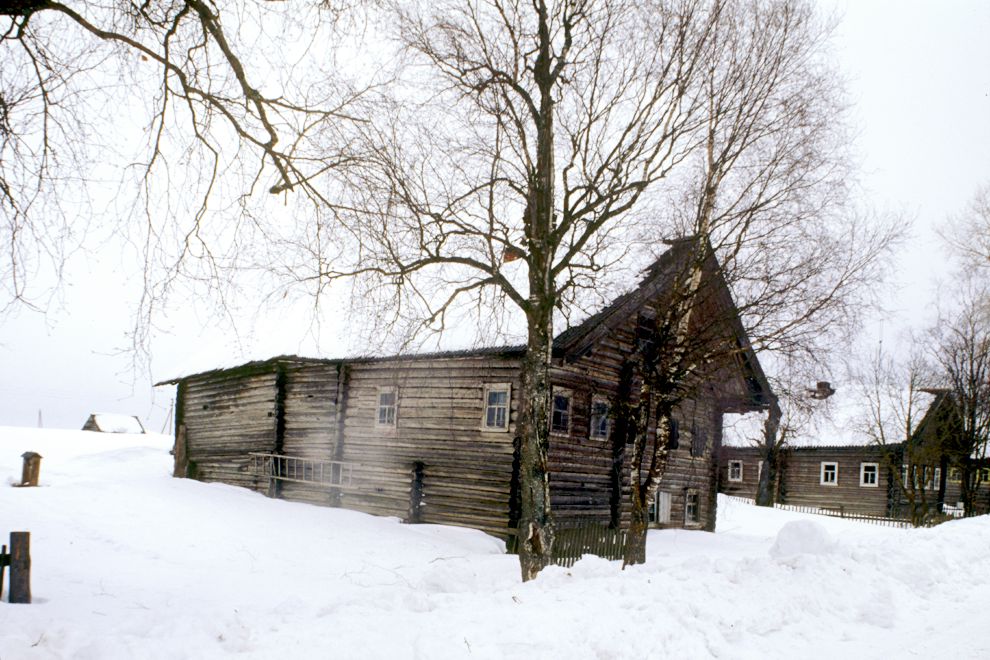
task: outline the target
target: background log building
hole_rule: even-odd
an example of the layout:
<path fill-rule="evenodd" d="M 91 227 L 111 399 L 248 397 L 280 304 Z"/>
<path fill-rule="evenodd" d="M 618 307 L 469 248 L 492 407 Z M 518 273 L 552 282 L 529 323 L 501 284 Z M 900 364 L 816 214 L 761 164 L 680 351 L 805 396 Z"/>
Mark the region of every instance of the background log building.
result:
<path fill-rule="evenodd" d="M 158 384 L 176 384 L 176 475 L 232 484 L 289 499 L 336 506 L 417 522 L 462 525 L 505 536 L 518 521 L 518 442 L 515 438 L 523 348 L 508 346 L 464 351 L 379 358 L 315 359 L 286 356 L 177 378 Z M 638 287 L 581 324 L 565 331 L 555 339 L 552 378 L 554 390 L 550 453 L 551 493 L 554 516 L 563 525 L 591 522 L 616 526 L 628 515 L 630 465 L 625 446 L 612 435 L 609 410 L 615 400 L 620 371 L 636 347 L 639 318 L 678 273 L 688 248 L 681 244 L 665 253 Z M 655 525 L 714 529 L 717 455 L 721 442 L 723 413 L 763 409 L 769 386 L 732 307 L 731 295 L 715 269 L 707 273 L 721 292 L 718 299 L 739 350 L 702 381 L 676 411 L 676 444 L 651 513 Z"/>
<path fill-rule="evenodd" d="M 962 481 L 966 473 L 975 490 L 974 512 L 983 513 L 990 511 L 990 468 L 985 461 L 974 460 L 958 447 L 956 440 L 955 411 L 950 393 L 942 390 L 930 390 L 934 397 L 909 442 L 834 446 L 807 446 L 787 447 L 781 452 L 776 489 L 778 503 L 877 516 L 910 518 L 912 505 L 933 513 L 962 508 Z M 761 447 L 725 447 L 719 453 L 719 491 L 728 494 L 754 499 L 763 462 Z"/>

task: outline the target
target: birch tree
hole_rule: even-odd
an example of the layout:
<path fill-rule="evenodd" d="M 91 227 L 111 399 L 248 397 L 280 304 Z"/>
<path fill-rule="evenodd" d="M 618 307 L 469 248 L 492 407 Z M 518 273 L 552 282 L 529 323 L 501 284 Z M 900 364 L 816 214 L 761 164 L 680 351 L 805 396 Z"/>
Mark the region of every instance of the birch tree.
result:
<path fill-rule="evenodd" d="M 335 199 L 304 232 L 272 243 L 286 280 L 311 285 L 317 296 L 336 281 L 354 277 L 387 324 L 410 324 L 421 333 L 441 333 L 473 311 L 473 321 L 498 325 L 515 312 L 524 319 L 526 344 L 517 430 L 521 440 L 521 516 L 518 529 L 522 577 L 531 580 L 549 559 L 553 541 L 547 460 L 551 391 L 549 378 L 555 322 L 605 299 L 609 274 L 655 259 L 661 239 L 692 235 L 686 265 L 664 310 L 659 356 L 664 382 L 653 386 L 660 398 L 634 395 L 631 405 L 650 400 L 647 419 L 668 418 L 672 403 L 737 347 L 713 340 L 699 353 L 688 347 L 706 324 L 696 311 L 705 305 L 703 269 L 717 256 L 716 272 L 742 301 L 747 330 L 760 327 L 760 347 L 811 354 L 845 320 L 864 282 L 872 282 L 888 233 L 861 225 L 846 213 L 839 88 L 823 48 L 829 32 L 806 3 L 661 2 L 448 0 L 434 5 L 392 3 L 401 62 L 389 93 L 376 98 L 377 112 L 360 126 L 352 165 L 324 196 Z M 635 492 L 641 508 L 663 474 L 660 466 Z M 660 455 L 643 451 L 644 460 L 662 466 Z M 726 324 L 707 324 L 718 339 Z"/>
<path fill-rule="evenodd" d="M 881 277 L 880 267 L 898 234 L 888 222 L 867 222 L 849 207 L 845 181 L 848 173 L 842 120 L 842 88 L 828 57 L 829 26 L 807 5 L 796 3 L 725 3 L 713 28 L 712 48 L 706 51 L 699 78 L 701 123 L 697 150 L 684 162 L 690 173 L 670 204 L 673 224 L 695 239 L 688 260 L 659 305 L 651 352 L 639 356 L 640 393 L 636 405 L 631 472 L 631 529 L 625 564 L 644 562 L 648 507 L 662 480 L 669 451 L 670 419 L 674 409 L 703 381 L 751 348 L 792 361 L 820 364 L 839 341 L 855 329 L 858 307 Z M 703 283 L 721 277 L 736 299 L 730 317 L 718 311 Z M 767 446 L 777 446 L 780 405 L 771 393 L 768 398 Z M 735 344 L 734 311 L 752 346 Z M 656 440 L 647 451 L 649 429 L 656 428 Z M 768 465 L 767 479 L 777 466 Z"/>
<path fill-rule="evenodd" d="M 145 257 L 145 299 L 155 295 L 153 278 L 159 278 L 159 293 L 195 259 L 207 264 L 198 274 L 222 281 L 220 247 L 208 238 L 238 226 L 239 205 L 234 202 L 257 189 L 277 191 L 305 189 L 340 152 L 339 130 L 358 94 L 330 74 L 299 83 L 317 53 L 321 62 L 332 63 L 333 13 L 317 4 L 239 3 L 209 0 L 152 1 L 139 3 L 18 0 L 0 5 L 0 219 L 2 310 L 17 305 L 44 308 L 46 287 L 61 278 L 66 260 L 109 215 L 114 228 L 130 237 Z M 207 221 L 220 205 L 228 207 L 223 229 L 214 230 Z M 308 136 L 321 132 L 318 168 Z"/>
<path fill-rule="evenodd" d="M 607 1 L 449 2 L 393 6 L 407 67 L 401 72 L 406 84 L 381 101 L 382 115 L 364 128 L 360 166 L 349 172 L 350 211 L 335 210 L 317 232 L 347 234 L 353 243 L 351 264 L 307 246 L 301 251 L 318 261 L 300 262 L 296 277 L 328 284 L 342 277 L 367 276 L 391 313 L 424 319 L 419 328 L 442 332 L 459 305 L 474 304 L 489 319 L 507 305 L 523 314 L 526 330 L 517 434 L 521 437 L 521 514 L 518 545 L 523 579 L 532 579 L 549 560 L 553 539 L 548 464 L 551 389 L 549 375 L 556 310 L 565 309 L 627 252 L 619 231 L 646 191 L 665 178 L 689 152 L 698 116 L 692 83 L 720 6 L 688 1 L 632 3 Z"/>

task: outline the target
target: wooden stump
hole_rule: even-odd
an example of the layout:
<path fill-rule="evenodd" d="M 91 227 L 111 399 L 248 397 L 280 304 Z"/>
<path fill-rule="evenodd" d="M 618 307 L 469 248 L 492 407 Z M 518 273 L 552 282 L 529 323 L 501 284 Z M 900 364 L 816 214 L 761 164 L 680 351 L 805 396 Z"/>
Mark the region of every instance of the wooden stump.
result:
<path fill-rule="evenodd" d="M 42 456 L 35 452 L 27 452 L 22 454 L 23 462 L 21 486 L 37 487 L 40 474 L 40 464 Z"/>

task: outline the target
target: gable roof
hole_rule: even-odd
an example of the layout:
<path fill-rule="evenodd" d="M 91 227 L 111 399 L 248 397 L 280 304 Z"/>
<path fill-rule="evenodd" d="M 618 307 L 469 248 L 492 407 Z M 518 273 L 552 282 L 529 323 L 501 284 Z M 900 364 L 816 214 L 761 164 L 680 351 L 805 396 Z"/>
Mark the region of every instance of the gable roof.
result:
<path fill-rule="evenodd" d="M 668 241 L 670 247 L 653 264 L 643 271 L 645 275 L 636 288 L 618 297 L 607 306 L 581 323 L 562 332 L 554 340 L 554 354 L 567 360 L 578 358 L 602 338 L 614 332 L 641 308 L 647 305 L 673 286 L 677 278 L 687 276 L 699 238 L 695 235 Z M 729 289 L 710 243 L 706 239 L 704 270 L 719 305 L 727 311 L 725 318 L 739 346 L 738 358 L 754 404 L 768 406 L 771 389 L 740 319 Z"/>
<path fill-rule="evenodd" d="M 566 360 L 578 357 L 597 341 L 627 322 L 631 315 L 670 288 L 677 278 L 686 274 L 698 239 L 696 235 L 666 241 L 670 247 L 650 266 L 643 271 L 645 275 L 634 289 L 617 297 L 605 307 L 582 322 L 559 333 L 553 340 L 553 356 Z M 522 356 L 525 352 L 524 345 L 505 345 L 470 349 L 371 357 L 329 358 L 306 358 L 293 355 L 283 355 L 251 362 L 232 368 L 221 368 L 176 377 L 155 383 L 156 386 L 174 384 L 190 378 L 224 374 L 236 371 L 273 368 L 281 364 L 334 364 L 439 358 L 473 357 L 486 355 L 512 357 Z M 713 279 L 719 304 L 730 312 L 725 316 L 740 347 L 739 359 L 753 404 L 763 407 L 767 405 L 771 389 L 737 313 L 732 297 L 710 244 L 706 243 L 706 260 L 704 266 L 707 276 Z"/>

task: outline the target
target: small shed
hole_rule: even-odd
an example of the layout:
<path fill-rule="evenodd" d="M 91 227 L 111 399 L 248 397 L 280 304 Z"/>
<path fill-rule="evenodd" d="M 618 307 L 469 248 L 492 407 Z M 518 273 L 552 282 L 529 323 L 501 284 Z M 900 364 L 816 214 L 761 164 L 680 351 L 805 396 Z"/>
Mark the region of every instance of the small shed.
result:
<path fill-rule="evenodd" d="M 94 413 L 90 415 L 81 430 L 108 433 L 142 434 L 147 433 L 141 422 L 136 416 L 130 415 L 107 413 Z"/>

